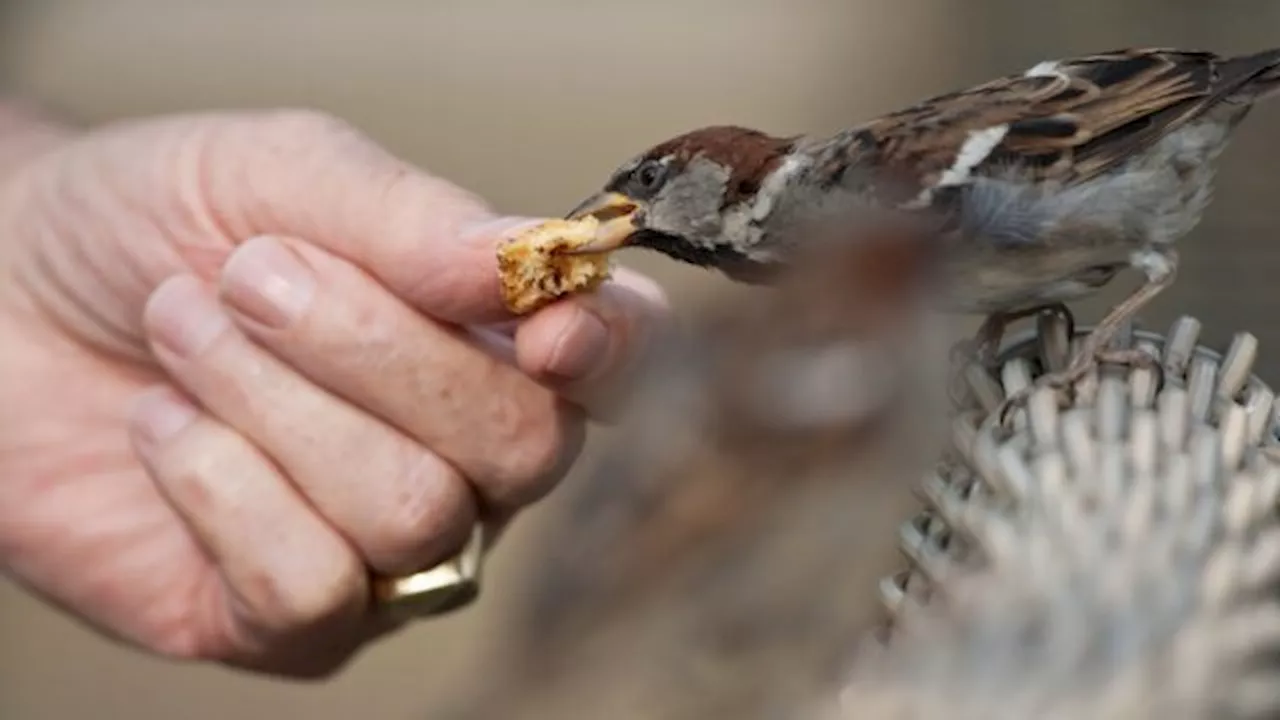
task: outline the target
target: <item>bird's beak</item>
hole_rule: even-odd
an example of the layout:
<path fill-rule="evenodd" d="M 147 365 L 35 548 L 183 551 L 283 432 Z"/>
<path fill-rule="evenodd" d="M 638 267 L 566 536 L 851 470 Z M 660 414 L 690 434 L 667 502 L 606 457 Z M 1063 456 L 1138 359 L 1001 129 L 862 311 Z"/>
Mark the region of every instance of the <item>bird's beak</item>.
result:
<path fill-rule="evenodd" d="M 567 215 L 567 219 L 574 220 L 593 217 L 600 221 L 593 241 L 567 252 L 567 254 L 583 254 L 608 252 L 623 248 L 636 232 L 640 230 L 640 204 L 623 194 L 612 192 L 603 192 L 586 200 Z"/>

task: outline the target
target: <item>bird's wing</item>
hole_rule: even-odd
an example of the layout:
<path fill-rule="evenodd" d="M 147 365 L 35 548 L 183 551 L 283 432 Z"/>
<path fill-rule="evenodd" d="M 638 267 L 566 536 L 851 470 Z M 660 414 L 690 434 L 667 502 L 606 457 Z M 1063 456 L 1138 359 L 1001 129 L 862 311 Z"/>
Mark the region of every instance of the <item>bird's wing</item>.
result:
<path fill-rule="evenodd" d="M 877 166 L 897 171 L 910 186 L 928 195 L 933 188 L 962 185 L 968 180 L 1009 164 L 1024 167 L 1034 181 L 1080 182 L 1103 173 L 1226 100 L 1247 104 L 1254 88 L 1265 90 L 1280 63 L 1280 50 L 1230 60 L 1207 52 L 1149 48 L 1125 50 L 1041 63 L 1023 74 L 1006 76 L 962 91 L 936 97 L 857 127 L 851 152 L 874 156 Z"/>

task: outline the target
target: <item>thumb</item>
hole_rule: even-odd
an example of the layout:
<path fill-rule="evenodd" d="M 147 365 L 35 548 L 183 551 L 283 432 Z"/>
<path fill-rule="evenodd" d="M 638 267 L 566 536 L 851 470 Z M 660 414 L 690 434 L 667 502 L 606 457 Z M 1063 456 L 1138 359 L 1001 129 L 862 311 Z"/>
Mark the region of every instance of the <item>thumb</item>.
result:
<path fill-rule="evenodd" d="M 432 317 L 459 324 L 495 323 L 512 317 L 502 302 L 495 249 L 500 242 L 537 218 L 499 217 L 476 195 L 398 159 L 351 126 L 325 114 L 303 111 L 236 116 L 208 138 L 201 183 L 209 210 L 237 243 L 261 234 L 285 234 L 303 238 L 359 266 L 400 297 Z"/>

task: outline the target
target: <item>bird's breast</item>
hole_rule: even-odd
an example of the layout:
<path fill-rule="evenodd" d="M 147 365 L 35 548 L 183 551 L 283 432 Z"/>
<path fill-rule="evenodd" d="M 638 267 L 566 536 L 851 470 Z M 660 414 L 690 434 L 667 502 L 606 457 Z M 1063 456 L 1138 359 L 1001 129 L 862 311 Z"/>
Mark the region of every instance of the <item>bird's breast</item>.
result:
<path fill-rule="evenodd" d="M 1086 253 L 1054 248 L 1035 248 L 1021 251 L 959 253 L 943 264 L 940 292 L 944 305 L 957 312 L 970 313 L 1009 312 L 1045 304 L 1071 301 L 1089 296 L 1107 284 L 1129 264 L 1127 256 L 1120 253 Z"/>

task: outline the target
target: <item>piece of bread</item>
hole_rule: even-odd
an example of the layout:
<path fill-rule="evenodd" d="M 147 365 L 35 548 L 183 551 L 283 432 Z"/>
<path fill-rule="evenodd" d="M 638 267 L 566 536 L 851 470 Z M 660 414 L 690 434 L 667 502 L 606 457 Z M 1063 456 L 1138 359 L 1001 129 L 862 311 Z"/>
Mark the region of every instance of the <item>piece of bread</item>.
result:
<path fill-rule="evenodd" d="M 530 313 L 567 294 L 593 290 L 611 275 L 608 253 L 570 255 L 563 252 L 583 245 L 594 238 L 599 222 L 594 216 L 577 220 L 550 220 L 533 227 L 498 247 L 498 263 L 504 302 L 511 311 L 517 314 Z"/>

